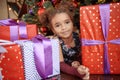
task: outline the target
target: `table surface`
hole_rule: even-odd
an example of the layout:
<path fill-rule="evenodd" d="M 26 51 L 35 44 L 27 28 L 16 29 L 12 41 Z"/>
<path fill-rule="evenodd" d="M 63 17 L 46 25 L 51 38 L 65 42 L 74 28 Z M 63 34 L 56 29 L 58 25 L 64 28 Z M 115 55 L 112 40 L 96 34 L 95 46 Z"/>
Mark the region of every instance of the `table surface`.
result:
<path fill-rule="evenodd" d="M 90 78 L 89 80 L 120 80 L 120 74 L 114 74 L 108 75 L 96 74 L 92 74 L 91 73 Z M 49 79 L 46 80 L 82 80 L 80 78 L 72 76 L 67 74 L 61 73 L 61 74 L 53 77 Z"/>

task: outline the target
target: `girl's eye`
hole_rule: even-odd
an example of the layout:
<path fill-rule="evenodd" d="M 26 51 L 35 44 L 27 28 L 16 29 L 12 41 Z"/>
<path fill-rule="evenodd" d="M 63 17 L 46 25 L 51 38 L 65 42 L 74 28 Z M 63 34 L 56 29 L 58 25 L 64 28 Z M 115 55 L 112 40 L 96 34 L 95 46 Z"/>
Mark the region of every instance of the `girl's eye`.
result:
<path fill-rule="evenodd" d="M 70 22 L 71 21 L 66 21 L 66 24 L 69 24 Z"/>
<path fill-rule="evenodd" d="M 59 27 L 61 25 L 55 25 L 55 27 Z"/>

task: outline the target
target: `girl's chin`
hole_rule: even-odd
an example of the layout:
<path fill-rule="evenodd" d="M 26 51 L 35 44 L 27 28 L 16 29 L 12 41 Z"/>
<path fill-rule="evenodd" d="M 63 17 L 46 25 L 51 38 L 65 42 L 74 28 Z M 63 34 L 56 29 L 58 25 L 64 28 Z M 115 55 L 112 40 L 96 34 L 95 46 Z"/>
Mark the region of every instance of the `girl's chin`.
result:
<path fill-rule="evenodd" d="M 69 39 L 71 37 L 69 36 L 64 36 L 61 38 L 65 39 Z"/>
<path fill-rule="evenodd" d="M 69 39 L 72 35 L 72 33 L 67 34 L 69 33 L 65 34 L 61 34 L 61 36 L 60 34 L 61 38 L 65 39 Z"/>

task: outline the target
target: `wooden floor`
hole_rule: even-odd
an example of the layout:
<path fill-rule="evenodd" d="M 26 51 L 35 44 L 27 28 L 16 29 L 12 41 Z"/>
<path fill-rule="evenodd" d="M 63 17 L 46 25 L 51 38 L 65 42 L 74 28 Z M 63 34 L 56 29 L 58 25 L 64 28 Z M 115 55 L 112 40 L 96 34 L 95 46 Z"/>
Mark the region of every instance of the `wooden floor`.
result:
<path fill-rule="evenodd" d="M 90 79 L 88 80 L 120 80 L 120 74 L 116 74 L 112 75 L 114 74 L 110 75 L 99 75 L 93 74 L 95 75 L 91 74 L 90 77 Z M 49 79 L 46 80 L 81 80 L 81 79 L 70 75 L 61 73 L 61 74 L 53 77 Z"/>

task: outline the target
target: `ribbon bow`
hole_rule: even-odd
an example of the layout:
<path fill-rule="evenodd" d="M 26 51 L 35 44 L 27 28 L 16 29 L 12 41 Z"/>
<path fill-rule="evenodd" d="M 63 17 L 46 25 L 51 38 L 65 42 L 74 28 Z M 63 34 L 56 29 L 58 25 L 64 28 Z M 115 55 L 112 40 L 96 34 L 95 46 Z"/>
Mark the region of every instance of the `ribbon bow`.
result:
<path fill-rule="evenodd" d="M 34 55 L 35 59 L 35 63 L 37 70 L 39 74 L 42 78 L 47 78 L 48 76 L 49 75 L 53 73 L 53 68 L 52 63 L 53 65 L 52 60 L 52 46 L 50 45 L 52 45 L 50 40 L 41 35 L 37 35 L 37 36 L 32 39 L 32 40 L 34 44 L 34 53 L 35 57 Z"/>

